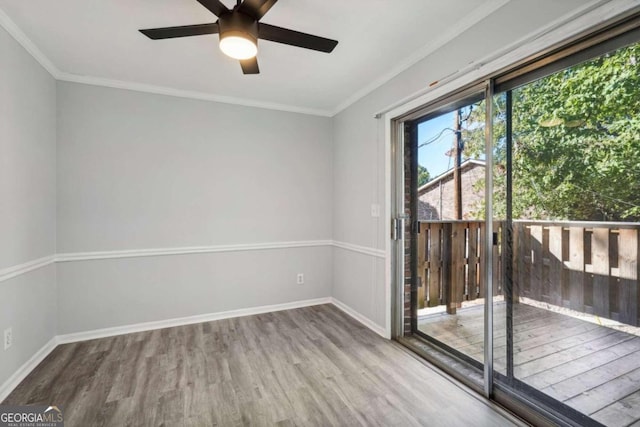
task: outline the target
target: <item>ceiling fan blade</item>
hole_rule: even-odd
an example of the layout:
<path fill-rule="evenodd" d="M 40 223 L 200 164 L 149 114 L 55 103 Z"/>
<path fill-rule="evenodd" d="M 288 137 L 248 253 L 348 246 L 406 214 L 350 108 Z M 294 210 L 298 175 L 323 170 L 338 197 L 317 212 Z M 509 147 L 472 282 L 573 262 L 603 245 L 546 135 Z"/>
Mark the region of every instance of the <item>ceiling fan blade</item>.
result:
<path fill-rule="evenodd" d="M 211 34 L 215 34 L 219 32 L 219 28 L 217 23 L 211 23 L 209 24 L 203 24 L 182 26 L 148 29 L 139 30 L 141 33 L 154 40 L 193 36 Z"/>
<path fill-rule="evenodd" d="M 278 0 L 244 0 L 242 4 L 239 6 L 238 11 L 249 15 L 253 17 L 257 20 L 260 20 Z"/>
<path fill-rule="evenodd" d="M 259 23 L 259 38 L 262 39 L 299 47 L 328 53 L 332 52 L 338 43 L 338 41 L 333 40 L 300 32 L 263 23 Z"/>
<path fill-rule="evenodd" d="M 219 17 L 224 14 L 231 11 L 219 0 L 197 0 L 197 1 L 215 15 Z"/>
<path fill-rule="evenodd" d="M 259 74 L 259 69 L 257 59 L 257 57 L 253 57 L 245 60 L 240 60 L 240 64 L 243 72 L 243 74 Z"/>

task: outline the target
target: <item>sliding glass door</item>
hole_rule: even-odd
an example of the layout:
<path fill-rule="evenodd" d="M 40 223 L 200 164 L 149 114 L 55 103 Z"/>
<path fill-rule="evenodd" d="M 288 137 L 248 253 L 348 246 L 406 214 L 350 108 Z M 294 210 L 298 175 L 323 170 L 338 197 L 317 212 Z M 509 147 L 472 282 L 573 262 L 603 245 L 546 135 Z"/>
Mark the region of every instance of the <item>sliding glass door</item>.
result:
<path fill-rule="evenodd" d="M 410 123 L 417 147 L 417 176 L 414 218 L 416 222 L 417 267 L 416 271 L 418 283 L 416 296 L 417 323 L 415 332 L 480 368 L 484 362 L 484 305 L 485 283 L 481 264 L 485 217 L 482 205 L 485 192 L 483 182 L 485 166 L 483 128 L 485 104 L 483 91 L 458 100 Z"/>
<path fill-rule="evenodd" d="M 611 30 L 612 36 L 589 39 L 482 84 L 436 102 L 405 119 L 405 171 L 402 175 L 408 202 L 406 206 L 408 243 L 404 264 L 410 291 L 405 320 L 409 333 L 454 358 L 446 369 L 453 373 L 461 369 L 460 361 L 472 371 L 488 396 L 534 408 L 559 424 L 575 425 L 640 426 L 640 294 L 638 287 L 640 248 L 640 42 L 638 24 L 628 31 Z"/>
<path fill-rule="evenodd" d="M 508 267 L 502 277 L 507 295 L 506 302 L 495 306 L 494 366 L 498 381 L 534 399 L 548 404 L 581 423 L 625 426 L 640 422 L 640 331 L 638 319 L 638 232 L 640 228 L 640 56 L 640 44 L 635 43 L 569 66 L 504 91 L 493 101 L 504 108 L 504 115 L 496 118 L 496 151 L 505 153 L 496 157 L 494 165 L 495 182 L 494 203 L 496 218 L 503 223 L 501 264 Z"/>

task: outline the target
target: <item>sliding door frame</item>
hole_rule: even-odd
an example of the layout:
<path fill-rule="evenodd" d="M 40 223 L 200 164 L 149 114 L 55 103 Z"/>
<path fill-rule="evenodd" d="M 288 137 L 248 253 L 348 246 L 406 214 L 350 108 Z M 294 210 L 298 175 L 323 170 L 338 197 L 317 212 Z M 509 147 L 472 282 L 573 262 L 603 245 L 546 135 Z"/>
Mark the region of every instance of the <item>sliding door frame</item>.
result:
<path fill-rule="evenodd" d="M 410 194 L 406 194 L 407 184 L 407 168 L 417 169 L 417 141 L 417 126 L 421 123 L 463 107 L 483 100 L 487 103 L 487 96 L 492 93 L 492 82 L 487 80 L 460 90 L 436 100 L 391 121 L 391 133 L 394 137 L 391 144 L 393 184 L 392 200 L 393 260 L 393 292 L 396 301 L 393 316 L 395 322 L 394 337 L 398 338 L 409 334 L 419 336 L 449 354 L 480 371 L 485 379 L 484 394 L 490 398 L 492 385 L 493 363 L 482 363 L 417 330 L 417 304 L 415 300 L 417 293 L 416 242 L 418 227 L 415 209 L 411 209 L 411 215 L 405 215 L 408 209 L 407 200 L 411 200 L 410 204 L 415 208 L 415 170 L 412 171 L 412 182 L 410 186 Z M 492 301 L 493 290 L 492 281 L 492 265 L 489 258 L 489 263 L 484 267 L 485 299 L 484 314 L 491 316 L 493 312 Z M 485 361 L 491 360 L 493 345 L 492 328 L 487 328 L 485 321 L 484 334 Z M 493 238 L 491 216 L 486 216 L 485 227 L 489 227 L 484 240 L 481 244 L 491 252 Z M 485 149 L 492 146 L 492 122 L 485 129 Z M 485 193 L 489 202 L 488 206 L 493 203 L 493 188 Z M 492 108 L 488 106 L 487 117 L 492 117 Z M 410 307 L 406 303 L 407 293 L 410 295 Z M 408 266 L 410 274 L 409 279 L 404 274 Z M 491 186 L 492 176 L 488 176 L 487 184 Z M 491 380 L 486 388 L 486 378 Z M 409 144 L 412 152 L 407 152 Z"/>
<path fill-rule="evenodd" d="M 601 56 L 626 46 L 640 42 L 640 14 L 635 14 L 610 27 L 606 28 L 562 48 L 524 66 L 499 75 L 494 80 L 497 94 L 505 93 L 506 99 L 506 183 L 507 187 L 506 214 L 505 240 L 508 260 L 512 258 L 512 236 L 510 232 L 513 218 L 512 211 L 512 202 L 513 166 L 512 162 L 513 140 L 512 117 L 513 105 L 512 90 L 516 88 L 561 71 L 581 63 Z M 518 401 L 534 407 L 541 413 L 561 424 L 588 426 L 601 426 L 601 424 L 584 414 L 554 399 L 537 389 L 516 378 L 513 367 L 513 326 L 511 293 L 514 285 L 510 272 L 505 269 L 505 295 L 507 303 L 506 335 L 507 339 L 507 359 L 506 374 L 495 373 L 493 379 L 497 380 L 492 388 L 495 392 L 498 401 Z"/>
<path fill-rule="evenodd" d="M 506 93 L 507 104 L 511 105 L 511 89 L 575 64 L 640 40 L 640 6 L 631 7 L 610 16 L 608 21 L 592 24 L 589 30 L 584 30 L 547 48 L 488 74 L 485 78 L 472 81 L 455 90 L 436 90 L 439 96 L 425 96 L 407 101 L 403 106 L 378 114 L 377 118 L 383 118 L 391 131 L 387 134 L 390 148 L 394 155 L 390 176 L 394 177 L 390 197 L 393 201 L 391 212 L 394 218 L 400 213 L 404 214 L 404 166 L 405 127 L 413 120 L 442 114 L 455 103 L 469 98 L 469 94 L 480 89 L 484 90 L 486 103 L 485 170 L 485 223 L 486 229 L 484 247 L 487 254 L 491 254 L 495 237 L 493 226 L 493 102 L 495 93 Z M 537 423 L 556 423 L 562 425 L 599 425 L 595 421 L 515 379 L 513 368 L 513 337 L 507 338 L 507 376 L 493 371 L 493 300 L 494 272 L 490 257 L 485 257 L 485 317 L 483 394 Z M 393 336 L 397 338 L 402 337 L 407 331 L 404 326 L 408 324 L 404 314 L 404 290 L 405 242 L 403 233 L 402 240 L 392 246 L 392 269 L 395 282 L 393 290 L 394 309 L 392 318 Z M 512 189 L 512 130 L 508 119 L 507 124 L 507 190 Z M 508 190 L 506 221 L 512 221 L 510 193 Z M 506 226 L 502 237 L 507 242 L 511 240 L 510 224 Z M 513 334 L 512 318 L 506 320 L 507 335 Z M 509 277 L 505 277 L 506 293 L 511 292 L 513 284 Z M 457 80 L 453 80 L 442 87 L 452 89 Z M 507 248 L 507 257 L 512 253 L 512 249 Z M 510 302 L 506 297 L 508 312 Z"/>
<path fill-rule="evenodd" d="M 493 149 L 493 109 L 494 87 L 493 81 L 490 79 L 485 82 L 485 166 L 485 216 L 484 267 L 485 298 L 484 305 L 484 394 L 489 399 L 493 393 L 493 378 L 494 374 L 493 363 L 493 349 L 494 345 L 493 324 L 493 297 L 494 293 L 493 266 L 493 246 L 498 243 L 493 230 Z"/>
<path fill-rule="evenodd" d="M 391 229 L 391 305 L 391 338 L 398 339 L 405 335 L 404 290 L 405 276 L 404 271 L 405 249 L 404 223 L 405 219 L 404 210 L 404 182 L 405 166 L 404 162 L 405 130 L 405 122 L 397 121 L 390 121 L 390 131 L 393 141 L 390 147 L 390 154 L 391 166 L 390 171 L 391 181 L 391 195 L 390 212 L 392 220 Z"/>

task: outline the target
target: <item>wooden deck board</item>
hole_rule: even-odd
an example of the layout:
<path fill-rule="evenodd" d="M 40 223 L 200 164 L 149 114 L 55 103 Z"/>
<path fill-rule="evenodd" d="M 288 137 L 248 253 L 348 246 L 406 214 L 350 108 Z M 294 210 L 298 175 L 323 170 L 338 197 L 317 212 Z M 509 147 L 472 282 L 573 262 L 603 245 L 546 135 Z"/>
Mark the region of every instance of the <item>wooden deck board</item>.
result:
<path fill-rule="evenodd" d="M 563 401 L 576 395 L 575 390 L 582 390 L 602 384 L 618 376 L 621 368 L 629 371 L 634 369 L 640 365 L 640 354 L 637 340 L 630 340 L 599 352 L 574 359 L 568 364 L 558 366 L 527 378 L 527 383 L 537 388 L 546 389 L 550 393 Z M 584 384 L 580 387 L 575 386 L 575 382 Z"/>
<path fill-rule="evenodd" d="M 599 386 L 586 391 L 573 398 L 566 401 L 567 404 L 579 410 L 584 413 L 592 414 L 618 401 L 620 401 L 640 388 L 640 368 L 624 374 Z"/>
<path fill-rule="evenodd" d="M 580 357 L 594 353 L 602 349 L 608 348 L 631 338 L 626 334 L 622 332 L 617 332 L 609 334 L 605 331 L 603 336 L 593 339 L 587 336 L 582 337 L 581 341 L 570 347 L 554 353 L 548 354 L 538 359 L 515 365 L 516 375 L 520 378 L 525 378 L 536 373 L 541 372 L 553 367 L 570 362 Z"/>
<path fill-rule="evenodd" d="M 636 421 L 640 418 L 640 390 L 616 402 L 593 414 L 592 417 L 603 424 L 613 426 L 626 426 L 633 423 L 640 423 L 640 421 Z"/>
<path fill-rule="evenodd" d="M 482 361 L 484 338 L 484 332 L 482 322 L 478 322 L 477 312 L 462 309 L 457 316 L 442 314 L 420 320 L 420 330 L 430 335 L 437 336 L 448 345 L 457 349 L 470 356 Z M 536 328 L 545 326 L 551 321 L 537 311 L 531 309 L 527 306 L 522 306 L 518 318 L 518 324 L 513 326 L 515 333 L 529 333 Z M 500 340 L 505 341 L 506 333 L 504 327 L 497 327 L 494 336 L 496 345 Z M 499 312 L 496 317 L 498 320 Z"/>
<path fill-rule="evenodd" d="M 516 377 L 526 383 L 607 425 L 640 427 L 640 337 L 554 312 L 518 303 L 514 308 L 514 367 Z M 458 310 L 456 315 L 441 314 L 419 319 L 418 329 L 479 361 L 483 361 L 483 306 L 475 306 Z M 504 373 L 506 363 L 505 322 L 506 309 L 504 303 L 496 303 L 494 307 L 494 369 Z"/>
<path fill-rule="evenodd" d="M 640 352 L 636 351 L 621 357 L 619 356 L 615 360 L 576 374 L 572 377 L 564 379 L 560 376 L 558 382 L 543 389 L 543 391 L 560 400 L 565 401 L 575 397 L 581 393 L 585 393 L 597 387 L 605 384 L 627 374 L 636 369 L 640 368 Z M 638 342 L 628 341 L 617 347 L 628 346 L 638 349 Z M 601 362 L 593 357 L 587 359 L 595 363 Z M 575 365 L 584 368 L 586 365 L 577 363 Z M 559 368 L 566 370 L 569 366 L 563 366 Z"/>

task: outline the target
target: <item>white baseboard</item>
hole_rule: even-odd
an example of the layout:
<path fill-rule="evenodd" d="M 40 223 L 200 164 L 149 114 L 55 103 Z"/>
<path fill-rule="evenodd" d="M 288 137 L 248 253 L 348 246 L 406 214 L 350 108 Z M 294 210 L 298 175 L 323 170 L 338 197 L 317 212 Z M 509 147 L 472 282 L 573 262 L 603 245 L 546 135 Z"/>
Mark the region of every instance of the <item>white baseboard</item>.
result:
<path fill-rule="evenodd" d="M 45 359 L 57 345 L 57 338 L 54 337 L 42 347 L 9 378 L 0 387 L 0 403 L 26 378 L 26 376 L 35 369 L 35 367 Z"/>
<path fill-rule="evenodd" d="M 335 298 L 331 297 L 330 299 L 332 304 L 347 314 L 366 326 L 373 331 L 382 337 L 386 339 L 391 339 L 390 331 L 388 331 L 354 309 L 346 304 Z"/>
<path fill-rule="evenodd" d="M 332 297 L 324 297 L 315 299 L 305 300 L 273 305 L 269 305 L 228 311 L 155 321 L 73 333 L 57 336 L 57 343 L 61 344 L 70 343 L 126 334 L 186 325 L 266 313 L 331 303 L 382 337 L 389 339 L 390 335 L 385 329 L 344 303 Z"/>
<path fill-rule="evenodd" d="M 389 332 L 344 303 L 332 297 L 324 297 L 315 299 L 305 300 L 273 305 L 269 305 L 193 316 L 156 321 L 61 335 L 54 337 L 39 350 L 26 362 L 6 381 L 0 387 L 0 403 L 4 400 L 37 365 L 48 356 L 57 345 L 126 334 L 199 323 L 232 318 L 306 307 L 324 304 L 332 304 L 379 335 L 387 339 L 391 338 Z"/>
<path fill-rule="evenodd" d="M 331 303 L 331 297 L 320 298 L 273 305 L 268 305 L 242 309 L 177 318 L 114 327 L 68 334 L 58 336 L 58 343 L 62 344 L 133 333 L 166 328 L 206 322 L 224 319 L 234 318 L 279 311 Z"/>

